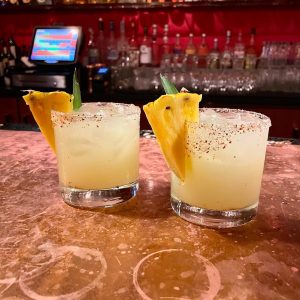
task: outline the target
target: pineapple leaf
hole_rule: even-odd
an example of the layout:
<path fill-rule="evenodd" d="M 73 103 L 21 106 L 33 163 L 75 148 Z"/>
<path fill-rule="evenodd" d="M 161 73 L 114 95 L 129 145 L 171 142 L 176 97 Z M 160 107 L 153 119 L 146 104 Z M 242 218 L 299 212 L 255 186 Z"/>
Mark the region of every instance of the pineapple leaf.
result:
<path fill-rule="evenodd" d="M 73 76 L 73 95 L 74 99 L 73 100 L 73 108 L 74 110 L 78 110 L 81 106 L 81 95 L 80 86 L 77 77 L 77 73 L 76 68 L 75 68 Z"/>
<path fill-rule="evenodd" d="M 178 92 L 178 91 L 173 83 L 169 81 L 166 77 L 161 74 L 160 75 L 161 81 L 166 94 L 177 94 Z"/>

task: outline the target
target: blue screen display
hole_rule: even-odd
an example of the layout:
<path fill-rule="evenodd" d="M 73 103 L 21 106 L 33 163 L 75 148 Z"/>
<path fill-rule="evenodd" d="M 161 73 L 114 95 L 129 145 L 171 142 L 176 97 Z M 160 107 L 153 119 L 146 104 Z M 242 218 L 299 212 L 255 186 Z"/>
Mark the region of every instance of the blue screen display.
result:
<path fill-rule="evenodd" d="M 35 34 L 31 56 L 31 61 L 44 61 L 48 63 L 55 63 L 59 61 L 68 62 L 74 62 L 76 58 L 76 50 L 78 46 L 79 42 L 79 28 L 69 28 L 51 28 L 37 29 Z"/>
<path fill-rule="evenodd" d="M 107 74 L 109 70 L 107 67 L 102 67 L 98 69 L 97 73 L 100 74 Z"/>

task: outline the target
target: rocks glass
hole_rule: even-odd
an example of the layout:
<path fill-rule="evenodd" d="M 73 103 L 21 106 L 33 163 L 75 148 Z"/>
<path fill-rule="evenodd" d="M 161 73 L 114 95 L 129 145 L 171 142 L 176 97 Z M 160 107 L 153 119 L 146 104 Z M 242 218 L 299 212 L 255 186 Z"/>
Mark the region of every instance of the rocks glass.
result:
<path fill-rule="evenodd" d="M 124 202 L 135 196 L 138 189 L 139 143 L 140 108 L 134 105 L 115 103 L 84 103 L 80 110 L 67 113 L 52 111 L 52 120 L 54 128 L 60 187 L 61 193 L 65 202 L 73 206 L 86 208 L 109 207 L 119 203 Z"/>
<path fill-rule="evenodd" d="M 262 114 L 234 109 L 218 109 L 200 109 L 200 123 L 189 123 L 186 144 L 187 155 L 186 162 L 186 177 L 184 183 L 172 173 L 171 184 L 171 204 L 174 211 L 181 217 L 191 222 L 206 226 L 220 228 L 235 227 L 250 221 L 256 214 L 259 198 L 269 128 L 271 124 L 270 119 Z"/>

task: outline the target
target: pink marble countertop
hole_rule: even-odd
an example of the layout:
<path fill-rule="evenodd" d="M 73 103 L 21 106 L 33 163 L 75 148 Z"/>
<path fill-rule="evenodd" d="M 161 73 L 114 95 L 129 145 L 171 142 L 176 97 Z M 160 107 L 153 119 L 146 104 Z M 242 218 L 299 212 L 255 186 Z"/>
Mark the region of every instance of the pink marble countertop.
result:
<path fill-rule="evenodd" d="M 137 198 L 126 204 L 113 209 L 90 211 L 75 209 L 65 204 L 59 195 L 56 159 L 39 132 L 0 131 L 0 201 L 1 205 L 0 228 L 0 299 L 39 299 L 43 300 L 82 299 L 246 299 L 300 299 L 300 146 L 277 144 L 268 147 L 258 214 L 255 220 L 237 229 L 217 230 L 200 227 L 189 223 L 174 215 L 169 202 L 169 172 L 154 139 L 141 138 L 140 189 Z"/>

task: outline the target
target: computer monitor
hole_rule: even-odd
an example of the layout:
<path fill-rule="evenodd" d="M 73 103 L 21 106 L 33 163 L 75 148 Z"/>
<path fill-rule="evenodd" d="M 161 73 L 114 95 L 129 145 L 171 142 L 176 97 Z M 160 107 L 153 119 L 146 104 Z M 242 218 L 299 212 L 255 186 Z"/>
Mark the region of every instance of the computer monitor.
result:
<path fill-rule="evenodd" d="M 79 49 L 81 40 L 81 27 L 74 27 L 68 26 L 66 27 L 39 27 L 35 28 L 32 44 L 30 56 L 30 61 L 38 65 L 63 65 L 72 64 L 76 63 L 78 56 Z"/>

